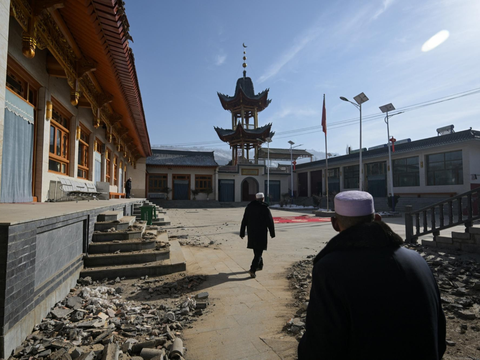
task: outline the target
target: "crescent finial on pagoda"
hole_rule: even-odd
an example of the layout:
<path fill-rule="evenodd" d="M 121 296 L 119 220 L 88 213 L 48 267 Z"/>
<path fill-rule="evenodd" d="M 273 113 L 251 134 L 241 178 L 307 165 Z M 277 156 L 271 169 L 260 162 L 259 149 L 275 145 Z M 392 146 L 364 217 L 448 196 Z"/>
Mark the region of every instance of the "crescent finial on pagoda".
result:
<path fill-rule="evenodd" d="M 242 65 L 245 70 L 247 66 L 246 60 L 247 60 L 246 54 L 246 50 L 244 50 L 248 47 L 244 44 L 246 43 L 243 43 L 243 49 L 244 47 L 243 56 L 243 61 L 244 59 L 243 65 Z M 246 70 L 243 71 L 243 76 L 246 77 Z"/>

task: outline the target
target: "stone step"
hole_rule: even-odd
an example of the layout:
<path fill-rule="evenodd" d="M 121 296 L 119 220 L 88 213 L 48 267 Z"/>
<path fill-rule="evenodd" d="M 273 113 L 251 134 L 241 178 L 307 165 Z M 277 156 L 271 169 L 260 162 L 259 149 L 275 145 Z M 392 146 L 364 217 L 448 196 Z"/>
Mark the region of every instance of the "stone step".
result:
<path fill-rule="evenodd" d="M 129 226 L 133 225 L 136 221 L 136 217 L 132 216 L 125 216 L 120 219 L 121 220 L 109 221 L 97 221 L 94 226 L 94 230 L 97 231 L 105 231 L 109 229 L 114 228 L 119 231 L 123 230 L 127 230 Z"/>
<path fill-rule="evenodd" d="M 474 234 L 479 235 L 480 233 L 480 227 L 470 227 L 469 226 L 468 231 L 470 234 Z"/>
<path fill-rule="evenodd" d="M 97 217 L 97 221 L 103 222 L 107 221 L 111 221 L 120 220 L 123 216 L 123 211 L 106 211 L 102 213 L 100 213 Z"/>
<path fill-rule="evenodd" d="M 99 254 L 114 253 L 118 251 L 122 253 L 129 252 L 155 249 L 156 240 L 146 240 L 137 239 L 133 240 L 114 241 L 106 242 L 90 243 L 88 247 L 88 254 Z"/>
<path fill-rule="evenodd" d="M 452 238 L 462 240 L 470 240 L 471 236 L 470 233 L 466 232 L 451 232 Z"/>
<path fill-rule="evenodd" d="M 96 243 L 99 242 L 109 242 L 117 240 L 122 241 L 120 240 L 124 240 L 141 239 L 142 237 L 143 231 L 131 231 L 125 230 L 127 231 L 105 232 L 94 232 L 92 239 L 92 242 Z"/>
<path fill-rule="evenodd" d="M 170 225 L 171 223 L 170 219 L 166 216 L 162 217 L 164 218 L 159 218 L 155 220 L 152 221 L 152 225 L 163 226 Z"/>
<path fill-rule="evenodd" d="M 158 276 L 170 274 L 187 270 L 186 269 L 186 262 L 180 244 L 175 240 L 170 242 L 170 257 L 171 258 L 139 265 L 126 265 L 101 267 L 85 269 L 81 272 L 80 277 L 90 276 L 93 280 L 110 279 L 114 279 L 118 277 L 135 278 L 148 275 L 149 276 Z"/>
<path fill-rule="evenodd" d="M 169 259 L 169 249 L 163 250 L 155 250 L 147 250 L 123 253 L 99 254 L 88 255 L 84 257 L 84 264 L 85 268 L 89 268 L 111 266 L 129 265 L 136 264 L 144 264 Z"/>

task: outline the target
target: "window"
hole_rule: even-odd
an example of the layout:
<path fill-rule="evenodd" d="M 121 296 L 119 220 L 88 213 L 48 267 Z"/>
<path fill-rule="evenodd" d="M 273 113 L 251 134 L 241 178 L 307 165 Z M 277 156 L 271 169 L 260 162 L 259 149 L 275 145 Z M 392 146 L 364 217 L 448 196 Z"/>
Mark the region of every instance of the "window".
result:
<path fill-rule="evenodd" d="M 437 154 L 435 154 L 426 156 L 427 172 L 427 185 L 431 186 L 436 185 L 456 185 L 463 184 L 463 173 L 462 150 L 457 151 Z"/>
<path fill-rule="evenodd" d="M 344 178 L 344 188 L 347 189 L 358 189 L 359 187 L 359 165 L 354 165 L 352 166 L 347 166 L 343 168 Z"/>
<path fill-rule="evenodd" d="M 55 172 L 68 175 L 69 159 L 69 140 L 70 136 L 69 129 L 70 116 L 62 106 L 56 101 L 52 99 L 53 106 L 52 117 L 50 124 L 49 160 L 49 171 Z"/>
<path fill-rule="evenodd" d="M 154 193 L 166 192 L 167 184 L 167 174 L 150 174 L 149 177 L 149 190 L 147 191 Z"/>
<path fill-rule="evenodd" d="M 409 157 L 411 158 L 396 159 L 392 161 L 393 169 L 393 183 L 395 187 L 419 186 L 419 157 Z"/>
<path fill-rule="evenodd" d="M 33 84 L 34 80 L 29 80 L 24 76 L 20 75 L 21 71 L 16 71 L 11 67 L 17 68 L 19 66 L 15 64 L 9 59 L 8 63 L 6 81 L 6 87 L 34 106 L 36 106 L 37 93 L 35 87 Z"/>
<path fill-rule="evenodd" d="M 370 163 L 366 165 L 367 169 L 367 177 L 378 177 L 383 178 L 386 173 L 386 163 L 384 162 L 377 162 L 373 163 Z"/>
<path fill-rule="evenodd" d="M 80 124 L 80 133 L 78 151 L 78 166 L 77 177 L 79 178 L 88 179 L 89 173 L 89 138 L 90 132 Z"/>
<path fill-rule="evenodd" d="M 111 183 L 111 151 L 108 149 L 107 148 L 105 153 L 106 163 L 106 181 L 109 183 Z"/>
<path fill-rule="evenodd" d="M 337 194 L 340 190 L 340 175 L 339 168 L 336 168 L 332 169 L 328 169 L 328 193 L 331 195 Z"/>
<path fill-rule="evenodd" d="M 200 192 L 204 192 L 208 189 L 212 189 L 212 176 L 210 175 L 195 175 L 195 190 L 199 191 Z"/>

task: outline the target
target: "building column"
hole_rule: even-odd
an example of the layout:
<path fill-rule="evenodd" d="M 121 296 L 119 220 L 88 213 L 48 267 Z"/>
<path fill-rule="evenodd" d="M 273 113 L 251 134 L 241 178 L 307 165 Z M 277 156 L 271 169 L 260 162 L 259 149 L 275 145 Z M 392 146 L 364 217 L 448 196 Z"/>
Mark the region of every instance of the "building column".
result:
<path fill-rule="evenodd" d="M 0 144 L 0 189 L 1 187 L 1 176 L 3 145 L 4 121 L 5 98 L 6 84 L 7 57 L 8 53 L 8 40 L 9 30 L 10 8 L 10 0 L 0 0 L 0 72 Z"/>
<path fill-rule="evenodd" d="M 36 127 L 37 132 L 36 135 L 36 149 L 33 150 L 36 152 L 35 177 L 35 193 L 37 194 L 39 203 L 45 201 L 49 198 L 54 198 L 51 193 L 49 197 L 48 191 L 50 187 L 50 184 L 46 183 L 44 174 L 48 173 L 49 165 L 49 158 L 50 126 L 50 121 L 46 121 L 46 102 L 52 100 L 48 88 L 43 87 L 38 90 L 38 108 L 36 122 L 37 122 Z"/>
<path fill-rule="evenodd" d="M 311 172 L 309 171 L 307 171 L 307 196 L 310 197 L 312 196 L 311 189 Z"/>

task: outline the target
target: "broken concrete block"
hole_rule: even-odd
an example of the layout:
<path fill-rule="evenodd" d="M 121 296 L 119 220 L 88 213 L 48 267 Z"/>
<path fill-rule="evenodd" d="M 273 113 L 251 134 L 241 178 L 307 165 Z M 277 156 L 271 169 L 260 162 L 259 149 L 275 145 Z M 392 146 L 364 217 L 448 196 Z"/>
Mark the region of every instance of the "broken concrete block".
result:
<path fill-rule="evenodd" d="M 48 358 L 50 360 L 72 360 L 71 356 L 70 356 L 65 348 L 62 348 L 52 353 Z"/>
<path fill-rule="evenodd" d="M 106 346 L 105 346 L 102 357 L 102 360 L 118 360 L 119 354 L 119 348 L 118 344 L 114 343 L 111 343 Z"/>
<path fill-rule="evenodd" d="M 200 300 L 205 299 L 207 299 L 209 295 L 208 292 L 202 292 L 198 294 L 195 297 L 195 298 Z"/>
<path fill-rule="evenodd" d="M 52 316 L 57 319 L 62 319 L 66 317 L 71 313 L 74 312 L 70 309 L 66 309 L 58 307 L 51 311 Z"/>
<path fill-rule="evenodd" d="M 82 354 L 76 359 L 79 360 L 94 360 L 96 356 L 96 353 L 94 351 L 90 351 Z"/>
<path fill-rule="evenodd" d="M 68 298 L 66 303 L 67 307 L 68 307 L 75 310 L 81 309 L 83 304 L 83 300 L 81 297 L 75 296 L 73 296 Z"/>
<path fill-rule="evenodd" d="M 80 357 L 84 352 L 81 348 L 75 347 L 70 353 L 72 360 L 74 360 Z"/>
<path fill-rule="evenodd" d="M 157 349 L 145 348 L 141 350 L 140 356 L 145 360 L 150 360 L 158 356 L 162 356 L 165 354 L 164 349 Z"/>

